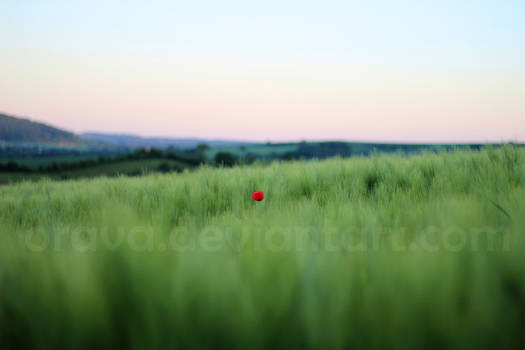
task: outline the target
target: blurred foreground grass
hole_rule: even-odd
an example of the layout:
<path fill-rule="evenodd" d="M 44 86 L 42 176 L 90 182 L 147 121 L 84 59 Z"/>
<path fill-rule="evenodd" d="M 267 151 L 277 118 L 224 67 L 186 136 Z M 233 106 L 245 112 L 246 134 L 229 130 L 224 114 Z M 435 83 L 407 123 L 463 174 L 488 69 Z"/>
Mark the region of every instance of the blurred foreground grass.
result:
<path fill-rule="evenodd" d="M 507 146 L 499 149 L 408 157 L 387 156 L 290 163 L 220 169 L 204 168 L 192 173 L 126 178 L 27 183 L 0 187 L 0 347 L 69 348 L 111 347 L 116 348 L 334 348 L 523 348 L 525 323 L 525 150 Z M 256 190 L 265 190 L 266 200 L 256 204 L 249 195 Z"/>

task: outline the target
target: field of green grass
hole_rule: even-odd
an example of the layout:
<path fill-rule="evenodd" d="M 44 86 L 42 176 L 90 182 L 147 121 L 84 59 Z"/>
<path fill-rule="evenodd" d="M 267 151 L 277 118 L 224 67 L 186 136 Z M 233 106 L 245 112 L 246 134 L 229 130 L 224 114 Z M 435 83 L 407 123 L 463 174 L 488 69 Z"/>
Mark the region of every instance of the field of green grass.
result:
<path fill-rule="evenodd" d="M 40 174 L 35 173 L 13 172 L 0 172 L 0 185 L 5 185 L 15 183 L 21 181 L 35 181 L 43 178 L 44 177 Z M 48 177 L 53 178 L 53 175 Z"/>
<path fill-rule="evenodd" d="M 524 349 L 525 335 L 525 149 L 506 146 L 474 152 L 465 151 L 411 156 L 380 156 L 243 166 L 226 169 L 204 167 L 190 173 L 82 180 L 26 182 L 0 187 L 0 347 L 67 348 L 241 348 L 412 349 L 429 348 Z M 249 195 L 256 190 L 265 190 L 265 201 L 255 203 Z"/>

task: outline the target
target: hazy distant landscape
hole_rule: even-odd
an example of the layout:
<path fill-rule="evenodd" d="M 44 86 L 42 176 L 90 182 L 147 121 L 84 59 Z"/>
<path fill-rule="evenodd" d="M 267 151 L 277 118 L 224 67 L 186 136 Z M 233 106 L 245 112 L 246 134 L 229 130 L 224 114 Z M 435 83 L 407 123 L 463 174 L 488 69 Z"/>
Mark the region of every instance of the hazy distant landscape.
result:
<path fill-rule="evenodd" d="M 134 176 L 156 172 L 167 173 L 194 169 L 201 165 L 222 166 L 232 166 L 236 164 L 251 164 L 255 162 L 263 162 L 320 159 L 335 157 L 369 156 L 373 154 L 392 153 L 407 155 L 425 152 L 442 152 L 454 150 L 480 150 L 484 144 L 398 144 L 331 141 L 319 142 L 273 143 L 260 143 L 229 140 L 187 139 L 167 138 L 145 138 L 133 135 L 88 133 L 77 135 L 51 126 L 0 113 L 0 184 L 26 180 L 35 180 L 45 177 L 59 180 L 90 177 L 127 175 Z"/>

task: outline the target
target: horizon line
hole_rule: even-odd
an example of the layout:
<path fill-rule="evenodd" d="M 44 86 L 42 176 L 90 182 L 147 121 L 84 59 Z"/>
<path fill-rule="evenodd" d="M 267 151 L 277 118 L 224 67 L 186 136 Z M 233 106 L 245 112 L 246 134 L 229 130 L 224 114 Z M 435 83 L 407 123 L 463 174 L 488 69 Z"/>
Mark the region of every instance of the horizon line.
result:
<path fill-rule="evenodd" d="M 509 144 L 525 144 L 525 139 L 521 140 L 519 138 L 515 139 L 485 140 L 464 140 L 460 141 L 444 140 L 437 140 L 433 141 L 425 140 L 392 140 L 356 139 L 328 138 L 300 138 L 280 140 L 273 140 L 269 138 L 266 140 L 251 140 L 231 138 L 224 138 L 218 137 L 208 138 L 196 136 L 172 136 L 134 133 L 132 132 L 111 132 L 87 130 L 83 131 L 74 131 L 66 127 L 56 126 L 45 121 L 40 121 L 36 119 L 18 114 L 11 113 L 0 110 L 0 114 L 41 124 L 80 136 L 83 134 L 96 134 L 120 136 L 129 136 L 138 137 L 144 139 L 166 139 L 189 140 L 209 141 L 232 142 L 258 144 L 270 143 L 275 144 L 296 143 L 307 142 L 339 142 L 369 144 L 398 144 L 421 145 L 462 145 L 473 144 L 486 145 Z"/>

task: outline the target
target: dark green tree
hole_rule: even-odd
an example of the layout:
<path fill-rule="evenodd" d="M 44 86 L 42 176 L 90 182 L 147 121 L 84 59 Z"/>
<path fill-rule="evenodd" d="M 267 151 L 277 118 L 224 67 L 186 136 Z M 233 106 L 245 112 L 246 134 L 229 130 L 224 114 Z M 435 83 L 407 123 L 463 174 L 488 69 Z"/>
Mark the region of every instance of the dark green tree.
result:
<path fill-rule="evenodd" d="M 210 146 L 208 144 L 204 143 L 201 143 L 196 146 L 196 148 L 197 152 L 202 153 L 200 154 L 204 153 L 210 149 Z"/>
<path fill-rule="evenodd" d="M 215 162 L 217 165 L 221 165 L 225 167 L 229 167 L 233 166 L 236 162 L 236 157 L 230 152 L 217 152 L 215 156 Z"/>

